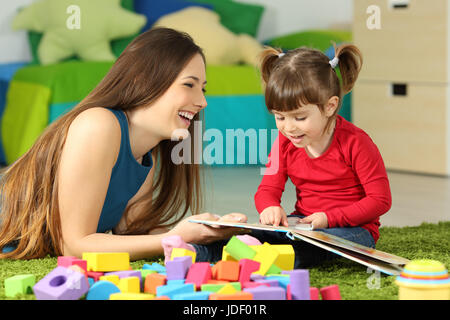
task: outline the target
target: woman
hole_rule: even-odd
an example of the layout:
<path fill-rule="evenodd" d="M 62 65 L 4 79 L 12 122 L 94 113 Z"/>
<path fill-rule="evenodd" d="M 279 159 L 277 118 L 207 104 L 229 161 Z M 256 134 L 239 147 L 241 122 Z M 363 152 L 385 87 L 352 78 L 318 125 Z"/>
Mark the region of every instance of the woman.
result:
<path fill-rule="evenodd" d="M 163 254 L 161 241 L 165 236 L 178 235 L 187 243 L 206 243 L 230 237 L 238 231 L 232 228 L 213 228 L 183 220 L 188 211 L 197 214 L 201 206 L 201 179 L 198 165 L 182 163 L 177 165 L 171 160 L 172 149 L 179 141 L 172 141 L 173 133 L 188 130 L 194 142 L 192 121 L 198 120 L 200 111 L 207 106 L 203 90 L 206 83 L 205 58 L 201 50 L 188 35 L 171 29 L 156 28 L 139 35 L 124 51 L 98 86 L 72 110 L 50 125 L 34 144 L 31 149 L 6 170 L 1 181 L 1 207 L 0 246 L 3 250 L 0 258 L 26 259 L 43 257 L 48 254 L 81 256 L 83 252 L 129 252 L 132 260 Z M 219 219 L 215 215 L 204 213 L 194 217 L 201 219 Z M 247 219 L 242 214 L 233 214 L 227 218 Z M 105 232 L 112 229 L 114 234 Z"/>

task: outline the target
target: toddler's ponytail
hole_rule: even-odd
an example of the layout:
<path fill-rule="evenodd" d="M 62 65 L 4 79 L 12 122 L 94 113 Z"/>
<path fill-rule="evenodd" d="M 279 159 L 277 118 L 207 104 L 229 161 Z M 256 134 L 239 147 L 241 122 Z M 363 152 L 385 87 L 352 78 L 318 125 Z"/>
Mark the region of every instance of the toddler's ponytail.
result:
<path fill-rule="evenodd" d="M 265 47 L 261 54 L 261 65 L 260 67 L 262 78 L 266 85 L 272 72 L 280 56 L 283 52 L 282 50 L 269 47 Z"/>
<path fill-rule="evenodd" d="M 343 44 L 337 47 L 334 43 L 335 53 L 335 57 L 339 58 L 339 67 L 341 75 L 342 81 L 342 91 L 344 95 L 351 91 L 357 79 L 362 66 L 363 60 L 362 55 L 359 49 L 355 46 L 351 44 Z"/>

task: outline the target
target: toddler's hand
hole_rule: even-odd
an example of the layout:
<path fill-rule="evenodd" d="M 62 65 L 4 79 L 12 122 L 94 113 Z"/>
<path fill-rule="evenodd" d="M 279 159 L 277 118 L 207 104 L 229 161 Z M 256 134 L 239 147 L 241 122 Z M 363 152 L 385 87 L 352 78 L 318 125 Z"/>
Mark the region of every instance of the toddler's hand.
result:
<path fill-rule="evenodd" d="M 309 223 L 312 225 L 313 229 L 321 229 L 328 228 L 328 220 L 326 214 L 323 212 L 316 212 L 312 214 L 300 220 L 299 219 L 299 223 L 305 223 L 305 224 Z"/>
<path fill-rule="evenodd" d="M 277 226 L 281 225 L 284 226 L 288 227 L 288 225 L 287 216 L 283 208 L 278 206 L 270 206 L 272 207 L 268 207 L 261 212 L 260 217 L 260 223 L 263 224 Z"/>

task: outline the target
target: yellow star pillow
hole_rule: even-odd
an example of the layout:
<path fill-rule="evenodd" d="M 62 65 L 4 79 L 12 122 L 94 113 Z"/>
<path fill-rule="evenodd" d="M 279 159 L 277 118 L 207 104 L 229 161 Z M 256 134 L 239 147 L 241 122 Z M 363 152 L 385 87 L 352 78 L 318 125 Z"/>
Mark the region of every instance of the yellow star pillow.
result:
<path fill-rule="evenodd" d="M 23 29 L 44 33 L 38 48 L 38 56 L 42 64 L 56 63 L 74 55 L 78 56 L 81 60 L 94 61 L 112 61 L 116 58 L 112 52 L 110 42 L 114 39 L 126 37 L 136 33 L 146 24 L 146 17 L 121 8 L 120 0 L 40 0 L 21 10 L 15 18 L 12 27 L 16 30 Z"/>
<path fill-rule="evenodd" d="M 258 65 L 258 56 L 262 50 L 262 46 L 257 40 L 246 34 L 237 35 L 233 33 L 221 24 L 219 15 L 211 10 L 199 7 L 190 7 L 185 9 L 163 16 L 154 24 L 154 27 L 167 27 L 186 32 L 191 35 L 194 40 L 199 46 L 203 48 L 206 58 L 208 64 L 217 65 L 230 65 L 242 62 L 247 64 L 254 65 Z"/>

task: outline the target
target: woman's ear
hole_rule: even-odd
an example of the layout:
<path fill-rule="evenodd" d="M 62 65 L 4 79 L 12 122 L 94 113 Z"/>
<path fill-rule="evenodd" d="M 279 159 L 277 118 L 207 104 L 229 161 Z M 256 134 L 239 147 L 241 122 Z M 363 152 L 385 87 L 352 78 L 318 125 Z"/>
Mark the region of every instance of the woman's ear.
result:
<path fill-rule="evenodd" d="M 337 108 L 338 108 L 339 102 L 339 97 L 335 96 L 332 96 L 328 101 L 325 107 L 325 112 L 326 116 L 330 117 L 334 115 Z"/>

